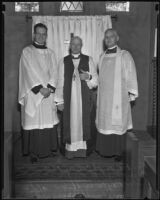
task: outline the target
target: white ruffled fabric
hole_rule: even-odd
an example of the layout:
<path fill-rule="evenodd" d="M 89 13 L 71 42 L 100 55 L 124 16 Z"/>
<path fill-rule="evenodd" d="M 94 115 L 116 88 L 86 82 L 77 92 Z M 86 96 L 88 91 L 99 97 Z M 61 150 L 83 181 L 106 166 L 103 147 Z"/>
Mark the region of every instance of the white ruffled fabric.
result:
<path fill-rule="evenodd" d="M 56 112 L 56 107 L 54 101 L 54 94 L 51 94 L 48 98 L 44 98 L 41 93 L 35 94 L 30 90 L 36 86 L 41 84 L 43 87 L 47 87 L 48 83 L 56 88 L 57 80 L 57 64 L 53 50 L 47 49 L 38 49 L 31 45 L 23 49 L 20 61 L 19 70 L 19 94 L 18 101 L 21 105 L 22 127 L 27 130 L 36 129 L 51 128 L 54 124 L 58 123 L 58 118 Z"/>

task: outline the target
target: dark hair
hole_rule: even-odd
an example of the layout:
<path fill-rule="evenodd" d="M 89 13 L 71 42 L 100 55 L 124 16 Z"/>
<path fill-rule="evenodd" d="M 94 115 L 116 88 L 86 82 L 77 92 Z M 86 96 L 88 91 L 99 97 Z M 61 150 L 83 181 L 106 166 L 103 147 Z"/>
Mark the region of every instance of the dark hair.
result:
<path fill-rule="evenodd" d="M 47 27 L 47 26 L 41 23 L 36 23 L 38 24 L 34 25 L 34 33 L 36 33 L 37 26 L 38 27 L 45 28 L 47 33 L 48 28 Z"/>

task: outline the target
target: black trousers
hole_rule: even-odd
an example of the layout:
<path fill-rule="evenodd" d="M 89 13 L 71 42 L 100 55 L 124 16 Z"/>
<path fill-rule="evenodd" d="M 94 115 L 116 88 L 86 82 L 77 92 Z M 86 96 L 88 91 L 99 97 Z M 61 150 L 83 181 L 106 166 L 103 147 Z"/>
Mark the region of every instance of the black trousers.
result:
<path fill-rule="evenodd" d="M 126 142 L 126 134 L 128 133 L 126 133 L 122 135 L 118 135 L 114 134 L 106 135 L 99 133 L 97 133 L 97 136 L 96 149 L 99 153 L 100 155 L 104 156 L 108 156 L 121 155 L 125 152 Z"/>
<path fill-rule="evenodd" d="M 22 130 L 22 151 L 23 155 L 34 155 L 40 157 L 38 158 L 45 157 L 46 157 L 50 155 L 52 151 L 56 151 L 58 147 L 58 144 L 57 139 L 58 141 L 57 134 L 57 125 L 52 128 L 41 129 L 27 130 Z"/>

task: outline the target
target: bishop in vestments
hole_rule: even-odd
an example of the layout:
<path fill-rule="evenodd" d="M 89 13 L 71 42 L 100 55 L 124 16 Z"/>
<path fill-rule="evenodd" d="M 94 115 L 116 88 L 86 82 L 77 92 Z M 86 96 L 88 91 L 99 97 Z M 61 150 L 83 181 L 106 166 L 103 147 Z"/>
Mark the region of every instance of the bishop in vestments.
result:
<path fill-rule="evenodd" d="M 70 46 L 71 54 L 63 58 L 59 63 L 59 69 L 58 82 L 56 92 L 56 100 L 59 110 L 63 111 L 63 142 L 65 145 L 65 153 L 66 157 L 70 159 L 76 157 L 86 157 L 87 143 L 91 136 L 90 130 L 91 126 L 91 117 L 90 115 L 92 107 L 91 89 L 97 87 L 97 71 L 92 58 L 88 56 L 81 53 L 82 44 L 82 40 L 77 35 L 71 39 Z"/>
<path fill-rule="evenodd" d="M 43 24 L 39 23 L 34 26 L 34 39 L 33 44 L 24 48 L 20 58 L 19 73 L 19 98 L 18 100 L 21 105 L 21 123 L 23 131 L 22 145 L 23 147 L 23 155 L 31 155 L 31 162 L 36 162 L 40 158 L 47 157 L 51 155 L 55 155 L 54 153 L 57 149 L 57 136 L 56 129 L 55 125 L 59 122 L 57 114 L 56 106 L 54 102 L 54 95 L 57 82 L 57 64 L 54 52 L 45 46 L 47 35 L 47 27 Z"/>
<path fill-rule="evenodd" d="M 105 37 L 104 40 L 107 47 L 108 47 L 106 51 L 101 55 L 99 65 L 99 81 L 97 97 L 96 125 L 98 132 L 97 136 L 96 149 L 102 156 L 109 157 L 115 156 L 116 160 L 119 161 L 122 157 L 125 150 L 125 139 L 128 129 L 132 129 L 133 126 L 132 123 L 131 109 L 130 102 L 135 100 L 138 96 L 138 91 L 136 69 L 135 64 L 133 59 L 131 55 L 128 51 L 121 49 L 117 44 L 119 37 L 116 31 L 112 29 L 108 29 L 105 33 Z"/>

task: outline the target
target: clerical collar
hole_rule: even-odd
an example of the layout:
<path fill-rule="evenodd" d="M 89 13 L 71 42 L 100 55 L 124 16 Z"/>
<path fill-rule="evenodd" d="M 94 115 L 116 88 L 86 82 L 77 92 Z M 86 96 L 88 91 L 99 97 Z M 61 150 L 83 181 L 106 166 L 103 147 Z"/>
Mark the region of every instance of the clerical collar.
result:
<path fill-rule="evenodd" d="M 117 46 L 113 46 L 115 47 L 108 48 L 106 51 L 106 54 L 116 53 L 117 51 Z"/>
<path fill-rule="evenodd" d="M 41 49 L 47 49 L 47 48 L 44 43 L 43 45 L 38 43 L 34 41 L 33 43 L 32 43 L 34 47 Z"/>
<path fill-rule="evenodd" d="M 109 49 L 113 49 L 117 47 L 117 45 L 112 46 L 114 47 L 107 48 Z"/>
<path fill-rule="evenodd" d="M 80 53 L 78 54 L 71 54 L 72 59 L 80 59 L 81 54 Z"/>

